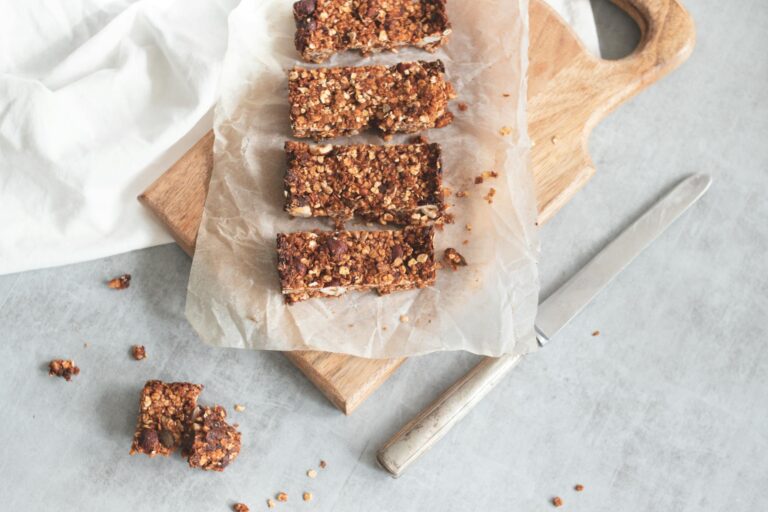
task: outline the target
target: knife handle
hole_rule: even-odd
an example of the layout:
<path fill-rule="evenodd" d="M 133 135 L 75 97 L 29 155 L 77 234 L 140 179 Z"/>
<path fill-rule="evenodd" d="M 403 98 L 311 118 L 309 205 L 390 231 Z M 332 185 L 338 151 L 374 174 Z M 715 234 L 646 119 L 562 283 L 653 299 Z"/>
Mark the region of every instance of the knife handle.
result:
<path fill-rule="evenodd" d="M 516 355 L 507 355 L 497 358 L 486 357 L 400 430 L 378 451 L 377 458 L 380 465 L 395 477 L 399 476 L 407 467 L 439 440 L 457 423 L 518 363 L 522 356 Z"/>

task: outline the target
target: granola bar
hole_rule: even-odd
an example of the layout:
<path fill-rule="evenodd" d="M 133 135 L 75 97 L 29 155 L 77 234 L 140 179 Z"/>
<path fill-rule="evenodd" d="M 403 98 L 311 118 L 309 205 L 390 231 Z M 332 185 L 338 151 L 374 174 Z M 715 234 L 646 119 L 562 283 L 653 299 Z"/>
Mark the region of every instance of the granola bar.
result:
<path fill-rule="evenodd" d="M 173 452 L 179 447 L 196 406 L 197 398 L 204 386 L 200 385 L 187 383 L 164 383 L 158 380 L 151 380 L 146 383 L 141 393 L 139 417 L 131 448 L 130 453 L 141 453 L 153 456 L 158 454 L 167 456 Z"/>
<path fill-rule="evenodd" d="M 432 52 L 443 44 L 452 30 L 446 12 L 446 0 L 389 0 L 385 2 L 377 0 L 301 0 L 292 5 L 297 29 L 295 36 L 295 46 L 305 60 L 320 63 L 335 53 L 347 50 L 361 50 L 364 55 L 405 46 L 417 46 Z"/>
<path fill-rule="evenodd" d="M 189 436 L 185 445 L 185 454 L 188 458 L 189 466 L 214 471 L 223 471 L 238 456 L 241 446 L 241 435 L 234 426 L 229 425 L 226 421 L 226 411 L 220 406 L 199 408 L 193 419 Z"/>
<path fill-rule="evenodd" d="M 441 189 L 442 181 L 441 149 L 439 144 L 410 144 L 379 146 L 374 145 L 322 146 L 290 141 L 285 143 L 288 167 L 284 182 L 286 199 L 285 210 L 292 215 L 300 217 L 330 217 L 337 220 L 347 220 L 355 216 L 384 224 L 423 225 L 441 222 L 445 206 Z"/>
<path fill-rule="evenodd" d="M 289 95 L 291 124 L 294 136 L 301 138 L 309 137 L 316 140 L 356 134 L 369 127 L 377 128 L 385 136 L 395 133 L 414 133 L 425 129 L 446 126 L 452 122 L 453 114 L 447 109 L 449 100 L 456 96 L 451 84 L 445 80 L 443 63 L 439 60 L 432 62 L 421 61 L 402 63 L 390 67 L 376 66 L 321 68 L 294 68 L 289 71 Z"/>
<path fill-rule="evenodd" d="M 407 227 L 403 230 L 383 231 L 302 232 L 277 234 L 278 269 L 282 291 L 288 304 L 316 297 L 337 297 L 349 290 L 375 290 L 382 295 L 394 291 L 425 287 L 434 284 L 436 275 L 433 243 L 434 227 Z"/>

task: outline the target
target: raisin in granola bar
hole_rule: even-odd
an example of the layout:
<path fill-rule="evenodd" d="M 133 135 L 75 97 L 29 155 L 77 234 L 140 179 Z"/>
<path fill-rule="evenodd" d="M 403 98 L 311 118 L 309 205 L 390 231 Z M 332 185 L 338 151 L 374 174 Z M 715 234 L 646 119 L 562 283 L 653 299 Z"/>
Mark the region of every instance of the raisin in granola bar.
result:
<path fill-rule="evenodd" d="M 323 62 L 335 53 L 350 50 L 359 50 L 366 54 L 408 46 L 417 46 L 432 52 L 444 43 L 452 29 L 446 13 L 446 0 L 302 0 L 294 3 L 293 9 L 297 30 L 295 36 L 296 48 L 305 60 L 318 63 Z"/>
<path fill-rule="evenodd" d="M 150 456 L 159 455 L 168 455 L 175 451 L 180 445 L 196 407 L 197 398 L 203 389 L 202 385 L 186 383 L 164 383 L 158 380 L 153 380 L 146 383 L 141 393 L 139 417 L 131 448 L 130 453 L 142 453 Z"/>
<path fill-rule="evenodd" d="M 407 227 L 403 230 L 388 231 L 297 232 L 277 235 L 278 269 L 282 291 L 288 304 L 316 297 L 329 297 L 340 296 L 348 290 L 376 290 L 381 294 L 433 285 L 436 275 L 433 241 L 434 227 Z"/>
<path fill-rule="evenodd" d="M 448 109 L 448 101 L 455 97 L 454 88 L 444 77 L 444 67 L 441 61 L 428 62 L 419 61 L 398 64 L 390 67 L 376 66 L 321 68 L 294 68 L 289 71 L 289 94 L 291 127 L 295 136 L 301 138 L 312 138 L 316 140 L 356 134 L 369 127 L 377 128 L 384 136 L 396 133 L 414 133 L 425 129 L 446 126 L 452 122 L 454 116 Z"/>
<path fill-rule="evenodd" d="M 189 466 L 214 471 L 223 471 L 239 454 L 241 447 L 241 435 L 234 426 L 229 425 L 226 420 L 226 411 L 220 406 L 199 408 L 195 413 L 188 436 L 185 443 L 184 452 L 188 459 Z"/>
<path fill-rule="evenodd" d="M 379 146 L 373 145 L 320 146 L 290 141 L 285 143 L 288 166 L 284 182 L 286 199 L 285 210 L 292 215 L 300 217 L 328 217 L 338 220 L 347 220 L 355 216 L 383 224 L 424 225 L 441 222 L 445 207 L 442 192 L 442 179 L 441 150 L 439 144 L 410 144 Z"/>

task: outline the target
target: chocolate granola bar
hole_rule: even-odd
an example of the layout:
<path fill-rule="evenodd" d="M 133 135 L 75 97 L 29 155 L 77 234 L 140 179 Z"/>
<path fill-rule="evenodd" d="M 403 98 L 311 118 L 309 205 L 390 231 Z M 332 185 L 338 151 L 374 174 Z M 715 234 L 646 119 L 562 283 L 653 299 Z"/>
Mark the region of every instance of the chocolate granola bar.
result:
<path fill-rule="evenodd" d="M 301 138 L 309 137 L 316 140 L 356 134 L 369 127 L 377 128 L 384 136 L 396 133 L 414 133 L 425 129 L 446 126 L 452 122 L 453 114 L 447 109 L 449 100 L 456 96 L 451 84 L 445 80 L 444 67 L 441 61 L 428 62 L 418 61 L 398 64 L 390 67 L 376 66 L 321 68 L 294 68 L 289 71 L 289 94 L 291 127 L 295 136 Z"/>
<path fill-rule="evenodd" d="M 141 453 L 153 456 L 158 454 L 167 456 L 176 450 L 180 445 L 196 407 L 197 397 L 203 389 L 202 385 L 186 383 L 164 383 L 158 380 L 153 380 L 146 383 L 141 393 L 139 418 L 131 447 L 130 454 Z"/>
<path fill-rule="evenodd" d="M 282 291 L 288 304 L 316 297 L 331 297 L 340 296 L 348 290 L 376 290 L 382 295 L 393 291 L 427 287 L 434 283 L 436 274 L 433 243 L 434 227 L 407 227 L 403 230 L 388 231 L 297 232 L 277 235 L 278 268 Z"/>
<path fill-rule="evenodd" d="M 300 217 L 330 217 L 336 220 L 347 220 L 355 216 L 384 224 L 423 225 L 441 222 L 445 207 L 441 188 L 442 182 L 441 150 L 439 144 L 410 144 L 379 146 L 373 145 L 322 146 L 290 141 L 285 143 L 288 167 L 284 182 L 286 199 L 285 210 L 292 215 Z"/>
<path fill-rule="evenodd" d="M 213 407 L 203 407 L 197 410 L 192 421 L 191 428 L 184 449 L 190 467 L 197 467 L 205 470 L 222 471 L 238 456 L 241 446 L 241 434 L 232 426 L 226 422 L 226 411 L 220 406 Z"/>
<path fill-rule="evenodd" d="M 360 50 L 365 54 L 407 46 L 417 46 L 432 52 L 445 42 L 451 30 L 446 11 L 446 0 L 302 0 L 294 3 L 293 9 L 296 25 L 295 46 L 305 60 L 321 63 L 335 53 L 347 50 Z"/>

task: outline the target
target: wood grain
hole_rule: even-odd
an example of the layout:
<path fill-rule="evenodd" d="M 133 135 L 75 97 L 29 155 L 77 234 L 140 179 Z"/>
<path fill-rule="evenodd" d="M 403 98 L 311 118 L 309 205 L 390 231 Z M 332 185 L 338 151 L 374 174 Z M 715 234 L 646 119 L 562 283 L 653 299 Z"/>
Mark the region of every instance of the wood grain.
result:
<path fill-rule="evenodd" d="M 528 91 L 528 116 L 529 134 L 532 141 L 531 160 L 539 210 L 539 223 L 547 222 L 596 172 L 588 152 L 588 136 L 594 126 L 614 108 L 682 63 L 694 48 L 695 32 L 691 18 L 677 0 L 613 0 L 636 20 L 641 30 L 641 42 L 632 54 L 620 61 L 606 61 L 590 55 L 562 19 L 541 0 L 530 0 L 530 37 Z M 139 198 L 169 229 L 178 243 L 188 254 L 192 254 L 203 211 L 212 164 L 213 133 L 209 132 L 175 164 L 143 193 Z M 331 402 L 348 415 L 386 380 L 406 359 L 372 360 L 338 354 L 308 351 L 286 353 L 287 357 L 310 379 Z"/>

